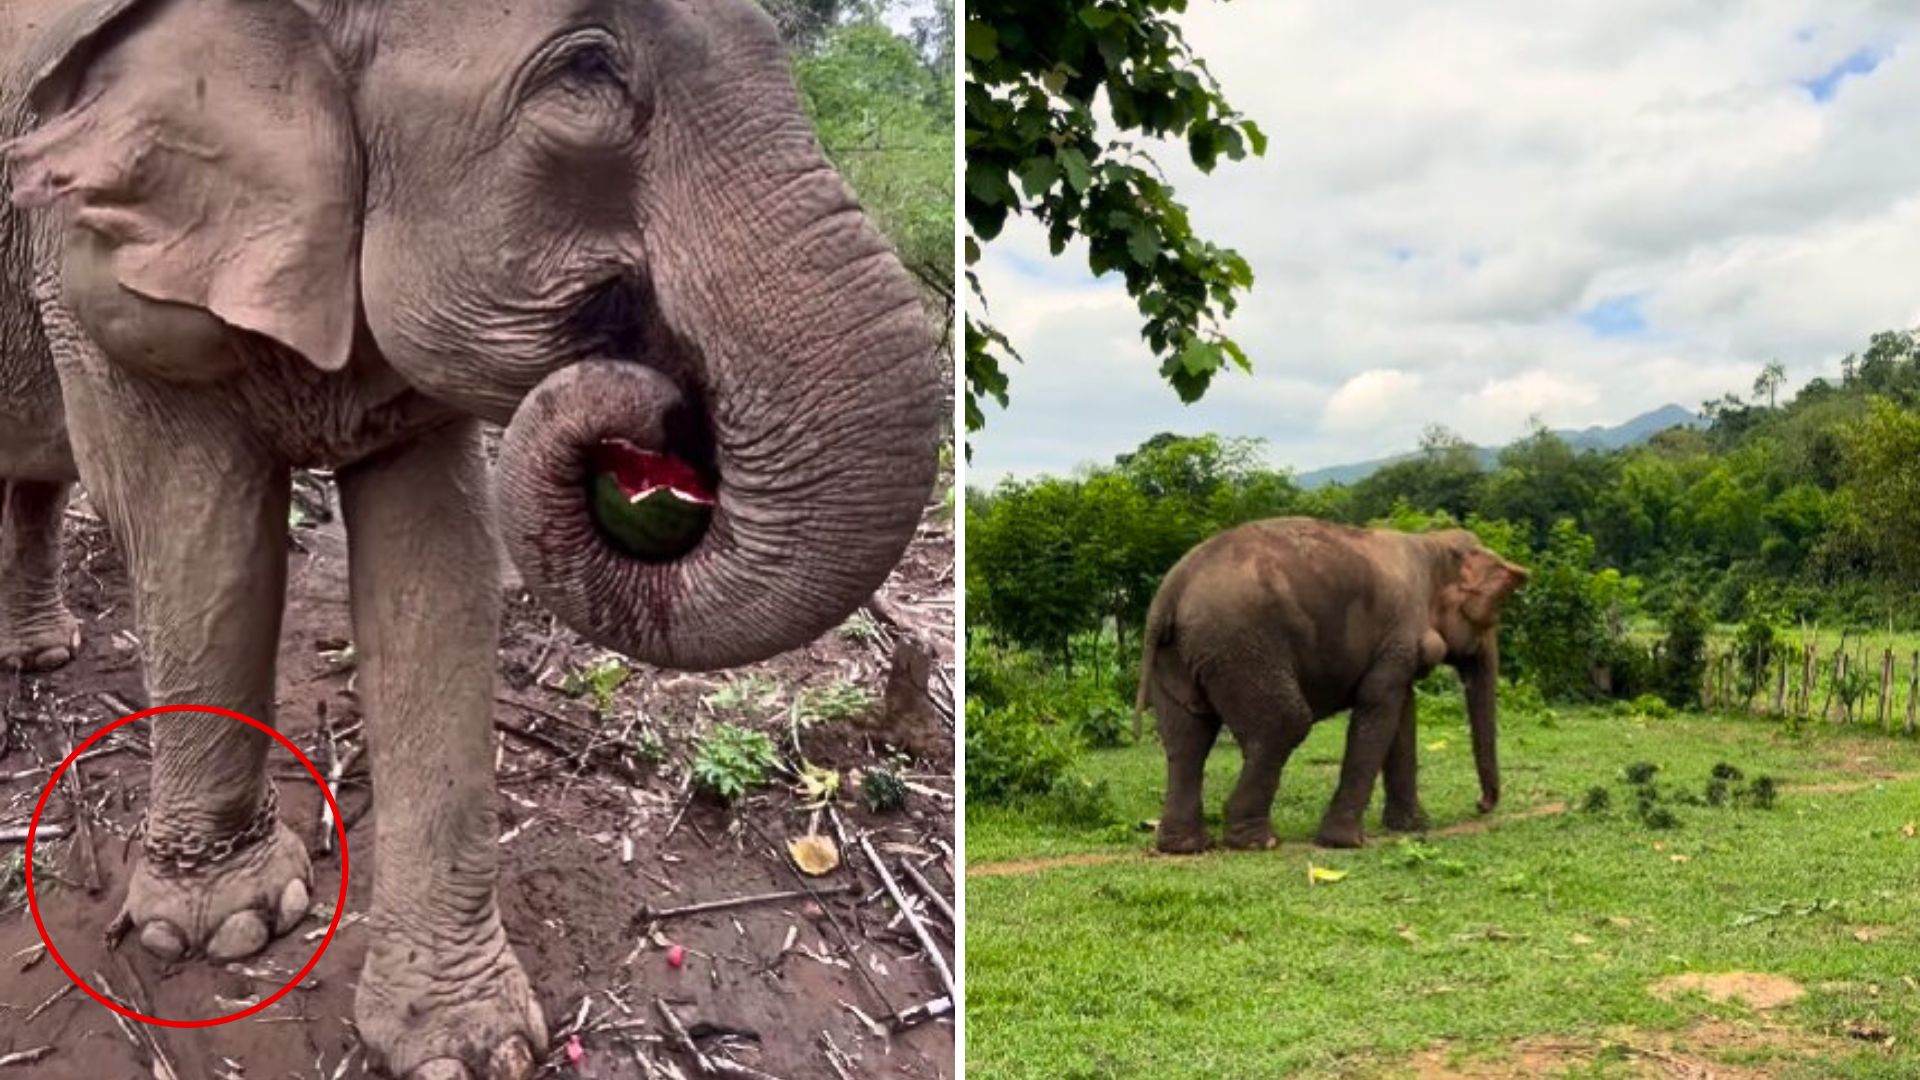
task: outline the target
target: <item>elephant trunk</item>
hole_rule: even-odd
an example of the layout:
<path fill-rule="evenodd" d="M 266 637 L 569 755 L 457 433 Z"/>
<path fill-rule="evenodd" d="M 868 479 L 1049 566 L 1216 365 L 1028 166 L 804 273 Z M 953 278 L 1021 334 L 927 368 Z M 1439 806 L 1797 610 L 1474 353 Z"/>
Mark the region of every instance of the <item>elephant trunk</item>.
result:
<path fill-rule="evenodd" d="M 838 624 L 882 584 L 917 529 L 934 480 L 942 401 L 929 322 L 910 278 L 822 157 L 785 76 L 746 102 L 730 93 L 725 124 L 676 124 L 696 103 L 662 109 L 657 122 L 664 166 L 648 187 L 649 266 L 657 306 L 637 360 L 591 360 L 549 375 L 519 406 L 501 447 L 500 476 L 506 546 L 528 585 L 563 621 L 596 642 L 658 666 L 702 670 L 748 663 L 803 644 Z M 646 521 L 638 536 L 610 526 L 624 497 L 637 505 L 670 486 L 666 534 Z"/>
<path fill-rule="evenodd" d="M 1500 796 L 1500 781 L 1497 754 L 1497 688 L 1499 672 L 1499 655 L 1496 635 L 1489 634 L 1476 659 L 1466 670 L 1466 694 L 1473 751 L 1482 794 L 1477 808 L 1483 813 L 1490 812 L 1497 806 Z"/>

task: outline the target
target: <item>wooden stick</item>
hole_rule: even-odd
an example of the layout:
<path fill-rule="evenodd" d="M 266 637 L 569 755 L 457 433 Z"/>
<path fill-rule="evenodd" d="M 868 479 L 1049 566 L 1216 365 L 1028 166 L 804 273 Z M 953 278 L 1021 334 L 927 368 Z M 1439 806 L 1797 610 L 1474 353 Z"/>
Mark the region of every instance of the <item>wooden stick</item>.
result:
<path fill-rule="evenodd" d="M 685 916 L 732 909 L 760 904 L 811 898 L 818 895 L 832 895 L 857 890 L 856 885 L 824 886 L 813 891 L 791 890 L 695 903 L 672 908 L 654 910 L 643 905 L 640 914 L 644 921 L 662 921 Z"/>
<path fill-rule="evenodd" d="M 0 1057 L 0 1067 L 29 1064 L 36 1062 L 50 1055 L 55 1051 L 55 1046 L 47 1045 L 29 1050 L 12 1053 Z"/>
<path fill-rule="evenodd" d="M 903 858 L 900 862 L 901 868 L 919 890 L 942 914 L 950 926 L 957 926 L 954 910 L 941 893 L 907 860 Z"/>
<path fill-rule="evenodd" d="M 914 913 L 896 881 L 871 844 L 870 834 L 862 833 L 859 843 L 889 894 L 908 923 L 934 966 L 950 999 L 956 995 L 953 976 L 942 953 L 923 923 Z"/>
<path fill-rule="evenodd" d="M 0 843 L 25 843 L 28 837 L 29 829 L 25 827 L 10 827 L 0 830 Z M 68 831 L 66 827 L 58 824 L 47 824 L 39 827 L 36 834 L 37 839 L 42 840 L 57 839 L 66 835 Z"/>

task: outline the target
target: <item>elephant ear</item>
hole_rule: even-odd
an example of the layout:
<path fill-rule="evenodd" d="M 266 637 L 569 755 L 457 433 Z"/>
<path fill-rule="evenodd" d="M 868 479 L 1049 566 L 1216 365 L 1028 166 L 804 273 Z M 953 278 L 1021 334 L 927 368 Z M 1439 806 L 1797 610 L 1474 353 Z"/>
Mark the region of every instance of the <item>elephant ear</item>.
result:
<path fill-rule="evenodd" d="M 67 247 L 103 259 L 112 281 L 142 298 L 203 309 L 228 325 L 259 334 L 295 351 L 320 370 L 339 371 L 349 360 L 358 312 L 357 257 L 362 178 L 345 86 L 311 17 L 287 0 L 116 0 L 93 4 L 60 30 L 27 100 L 40 126 L 1 149 L 11 162 L 16 204 L 58 208 L 69 228 Z"/>
<path fill-rule="evenodd" d="M 1487 627 L 1494 623 L 1503 604 L 1528 578 L 1528 572 L 1483 549 L 1469 549 L 1460 561 L 1460 578 L 1457 586 L 1466 618 L 1476 626 Z"/>

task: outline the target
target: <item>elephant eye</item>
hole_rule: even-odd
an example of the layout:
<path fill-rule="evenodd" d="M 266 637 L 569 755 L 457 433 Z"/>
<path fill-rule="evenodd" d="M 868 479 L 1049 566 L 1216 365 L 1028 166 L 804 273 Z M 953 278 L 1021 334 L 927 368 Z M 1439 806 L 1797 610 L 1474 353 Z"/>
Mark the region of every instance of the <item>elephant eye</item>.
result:
<path fill-rule="evenodd" d="M 535 86 L 581 95 L 595 95 L 624 90 L 626 86 L 626 64 L 618 42 L 604 30 L 588 29 L 571 32 L 550 43 L 536 60 Z"/>

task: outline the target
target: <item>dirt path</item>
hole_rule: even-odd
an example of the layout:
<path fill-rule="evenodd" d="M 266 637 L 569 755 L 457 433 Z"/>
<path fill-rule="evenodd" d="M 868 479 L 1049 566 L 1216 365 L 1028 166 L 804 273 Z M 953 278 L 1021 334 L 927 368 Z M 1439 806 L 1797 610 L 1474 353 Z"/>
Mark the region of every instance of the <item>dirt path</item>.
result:
<path fill-rule="evenodd" d="M 1211 852 L 1198 856 L 1163 856 L 1150 850 L 1081 853 L 1045 858 L 969 863 L 965 871 L 968 878 L 1033 875 L 1060 869 L 1126 863 L 1139 863 L 1163 859 L 1182 864 L 1221 857 L 1225 852 Z M 1570 811 L 1566 802 L 1553 801 L 1513 812 L 1474 818 L 1433 830 L 1429 835 L 1443 837 L 1480 834 L 1514 822 L 1561 815 Z M 1795 785 L 1782 785 L 1782 789 L 1801 794 L 1850 794 L 1869 789 L 1879 784 L 1920 778 L 1920 772 L 1902 772 L 1879 770 L 1868 780 Z M 1308 850 L 1313 846 L 1304 841 L 1285 841 L 1276 850 Z"/>
<path fill-rule="evenodd" d="M 926 1022 L 900 1035 L 877 1035 L 854 1010 L 873 1018 L 939 996 L 938 981 L 871 878 L 846 866 L 817 882 L 819 889 L 851 888 L 816 907 L 789 901 L 670 921 L 653 937 L 639 910 L 797 888 L 781 847 L 807 823 L 785 784 L 764 788 L 734 810 L 681 796 L 693 739 L 720 711 L 708 700 L 729 678 L 633 672 L 605 714 L 552 688 L 559 674 L 590 661 L 595 653 L 522 599 L 511 601 L 500 654 L 501 900 L 507 932 L 537 989 L 551 1029 L 564 1036 L 584 1012 L 583 1058 L 565 1074 L 607 1080 L 647 1077 L 678 1055 L 664 1046 L 652 999 L 664 996 L 710 1054 L 723 1045 L 742 1062 L 788 1080 L 837 1076 L 824 1048 L 828 1040 L 851 1059 L 855 1076 L 952 1077 L 952 1021 Z M 101 888 L 85 890 L 87 856 L 76 840 L 43 841 L 35 855 L 40 907 L 62 956 L 83 976 L 98 972 L 163 1017 L 227 1014 L 281 984 L 313 954 L 319 918 L 245 965 L 160 964 L 129 941 L 109 952 L 100 936 L 124 893 L 130 847 L 123 834 L 140 816 L 147 781 L 143 741 L 84 766 Z M 373 806 L 363 762 L 348 773 L 341 795 L 352 857 L 347 921 L 308 982 L 255 1018 L 204 1030 L 146 1028 L 183 1080 L 207 1077 L 342 1080 L 367 1076 L 349 1021 L 357 972 L 367 944 L 362 915 L 373 879 Z M 81 527 L 70 553 L 73 598 L 89 637 L 77 663 L 49 677 L 0 680 L 0 711 L 14 731 L 0 746 L 0 779 L 62 757 L 70 741 L 145 702 L 130 637 L 120 562 L 96 528 Z M 51 1045 L 51 1057 L 0 1071 L 12 1078 L 152 1076 L 147 1054 L 37 950 L 37 933 L 6 872 L 18 846 L 0 844 L 0 1056 Z M 903 812 L 869 816 L 849 782 L 838 802 L 851 830 L 869 829 L 888 858 L 907 858 L 944 889 L 951 882 L 953 829 L 951 793 L 952 735 L 941 727 L 885 728 L 873 703 L 846 720 L 816 724 L 797 735 L 808 761 L 847 773 L 890 759 L 916 785 Z M 280 660 L 279 726 L 324 768 L 321 717 L 349 732 L 361 720 L 351 668 L 338 650 L 347 640 L 344 538 L 328 527 L 298 532 Z M 791 756 L 786 716 L 797 692 L 853 684 L 877 704 L 886 686 L 886 657 L 870 636 L 833 635 L 749 670 L 768 708 L 739 722 L 766 725 Z M 951 539 L 936 529 L 923 535 L 884 594 L 893 613 L 937 612 L 951 601 Z M 318 837 L 318 788 L 284 756 L 274 766 L 285 818 L 299 836 Z M 24 825 L 45 776 L 0 782 L 0 828 Z M 338 857 L 315 853 L 316 897 L 338 894 Z M 656 737 L 665 765 L 650 764 L 628 751 L 638 730 Z M 550 751 L 596 746 L 585 768 Z M 951 631 L 931 643 L 941 663 L 952 662 Z M 56 796 L 48 820 L 71 822 L 71 804 Z M 683 968 L 668 965 L 665 942 L 688 949 Z M 549 1064 L 564 1060 L 563 1036 Z"/>

